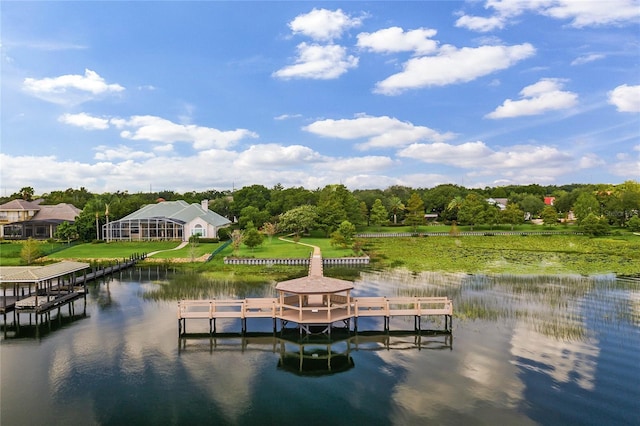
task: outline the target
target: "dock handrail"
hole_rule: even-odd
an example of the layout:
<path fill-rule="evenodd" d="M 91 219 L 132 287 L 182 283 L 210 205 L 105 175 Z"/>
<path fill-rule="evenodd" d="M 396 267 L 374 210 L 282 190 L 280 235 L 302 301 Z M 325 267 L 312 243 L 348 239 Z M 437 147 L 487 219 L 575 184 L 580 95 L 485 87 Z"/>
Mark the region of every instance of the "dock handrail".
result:
<path fill-rule="evenodd" d="M 298 320 L 302 323 L 305 313 L 312 313 L 327 312 L 327 321 L 331 322 L 331 311 L 346 309 L 348 317 L 367 317 L 380 316 L 389 317 L 396 316 L 453 315 L 453 301 L 446 297 L 357 297 L 350 299 L 345 298 L 344 304 L 341 298 L 329 299 L 328 304 L 322 305 L 309 305 L 301 306 L 290 304 L 289 299 L 282 302 L 277 298 L 216 299 L 208 300 L 183 300 L 179 301 L 178 319 L 253 318 L 291 318 L 284 313 L 293 311 L 298 312 Z"/>

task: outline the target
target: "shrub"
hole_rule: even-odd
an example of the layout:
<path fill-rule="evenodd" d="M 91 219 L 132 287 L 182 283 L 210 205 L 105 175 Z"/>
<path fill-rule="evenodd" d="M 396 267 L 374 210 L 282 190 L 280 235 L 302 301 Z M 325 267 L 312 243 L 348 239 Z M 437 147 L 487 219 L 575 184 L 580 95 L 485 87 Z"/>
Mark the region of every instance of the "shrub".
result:
<path fill-rule="evenodd" d="M 202 243 L 218 243 L 220 240 L 220 238 L 199 238 L 199 242 Z"/>
<path fill-rule="evenodd" d="M 230 239 L 231 238 L 231 234 L 233 230 L 230 228 L 226 227 L 218 230 L 218 239 L 221 241 L 225 241 Z"/>

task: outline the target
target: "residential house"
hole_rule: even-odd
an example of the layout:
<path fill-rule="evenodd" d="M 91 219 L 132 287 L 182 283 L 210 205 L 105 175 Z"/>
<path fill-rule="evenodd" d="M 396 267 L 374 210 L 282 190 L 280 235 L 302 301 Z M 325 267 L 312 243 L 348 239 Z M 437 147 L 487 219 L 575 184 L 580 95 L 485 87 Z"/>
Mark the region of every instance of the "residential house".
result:
<path fill-rule="evenodd" d="M 156 204 L 149 204 L 119 220 L 106 223 L 102 228 L 103 239 L 107 241 L 122 240 L 132 241 L 151 240 L 175 240 L 188 241 L 191 236 L 198 235 L 204 238 L 217 238 L 219 229 L 231 224 L 230 220 L 208 209 L 208 200 L 203 200 L 200 204 L 196 203 L 190 204 L 182 200 L 178 201 L 162 201 Z"/>
<path fill-rule="evenodd" d="M 74 223 L 81 210 L 70 204 L 62 203 L 55 205 L 41 205 L 43 200 L 29 201 L 18 199 L 0 205 L 0 238 L 13 239 L 26 239 L 30 238 L 41 239 L 54 238 L 58 225 L 64 222 Z"/>
<path fill-rule="evenodd" d="M 490 198 L 486 200 L 489 204 L 494 205 L 500 209 L 501 210 L 505 210 L 508 203 L 508 199 L 506 198 Z"/>

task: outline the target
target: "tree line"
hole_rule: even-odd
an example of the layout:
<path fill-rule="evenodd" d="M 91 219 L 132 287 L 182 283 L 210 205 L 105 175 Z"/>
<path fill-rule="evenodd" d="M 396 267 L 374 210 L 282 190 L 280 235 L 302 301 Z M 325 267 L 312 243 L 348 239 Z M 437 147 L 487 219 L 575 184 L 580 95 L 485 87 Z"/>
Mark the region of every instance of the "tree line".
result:
<path fill-rule="evenodd" d="M 350 190 L 340 183 L 312 190 L 301 187 L 284 188 L 280 183 L 271 188 L 256 184 L 233 191 L 210 190 L 180 193 L 168 190 L 145 193 L 131 193 L 124 191 L 97 194 L 89 192 L 85 187 L 36 195 L 32 187 L 26 187 L 8 197 L 0 199 L 2 203 L 15 199 L 35 200 L 42 199 L 43 204 L 70 203 L 82 210 L 74 225 L 75 236 L 86 241 L 100 238 L 99 229 L 106 222 L 120 219 L 145 205 L 163 200 L 170 201 L 183 200 L 190 203 L 198 203 L 207 198 L 211 210 L 232 220 L 240 229 L 263 228 L 267 224 L 277 230 L 301 234 L 312 229 L 320 230 L 329 236 L 339 229 L 351 229 L 345 222 L 357 229 L 367 226 L 377 227 L 399 225 L 419 226 L 425 223 L 425 214 L 441 223 L 467 225 L 518 224 L 533 218 L 541 219 L 546 224 L 554 224 L 574 216 L 578 224 L 594 222 L 596 227 L 603 228 L 613 226 L 640 230 L 638 215 L 640 210 L 640 182 L 628 181 L 621 184 L 575 184 L 558 186 L 522 185 L 479 188 L 468 188 L 452 184 L 439 185 L 432 188 L 414 188 L 397 185 L 382 189 L 364 189 Z M 495 200 L 507 199 L 506 208 L 500 209 Z M 545 197 L 553 197 L 553 204 L 545 204 Z"/>

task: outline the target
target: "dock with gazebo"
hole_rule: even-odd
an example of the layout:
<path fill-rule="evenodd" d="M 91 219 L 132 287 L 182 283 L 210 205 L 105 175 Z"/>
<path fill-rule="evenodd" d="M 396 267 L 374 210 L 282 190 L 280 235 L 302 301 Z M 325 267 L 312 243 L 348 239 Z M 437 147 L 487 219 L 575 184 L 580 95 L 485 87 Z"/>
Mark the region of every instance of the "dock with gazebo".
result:
<path fill-rule="evenodd" d="M 296 323 L 300 334 L 326 333 L 330 335 L 333 323 L 341 323 L 349 330 L 353 319 L 353 330 L 357 331 L 359 317 L 380 317 L 384 319 L 384 330 L 388 331 L 390 327 L 390 318 L 397 316 L 414 316 L 414 330 L 419 331 L 421 327 L 421 318 L 425 316 L 443 316 L 445 332 L 452 329 L 453 301 L 446 297 L 354 297 L 350 294 L 354 287 L 353 282 L 324 276 L 320 249 L 314 246 L 307 276 L 280 282 L 276 285 L 277 297 L 271 298 L 222 299 L 202 300 L 181 300 L 178 304 L 178 329 L 180 337 L 186 333 L 186 320 L 209 320 L 209 333 L 213 335 L 217 332 L 216 323 L 218 319 L 231 318 L 241 319 L 241 333 L 247 333 L 247 318 L 267 318 L 273 320 L 273 331 L 277 333 L 277 323 L 280 322 L 282 331 L 289 323 Z"/>

